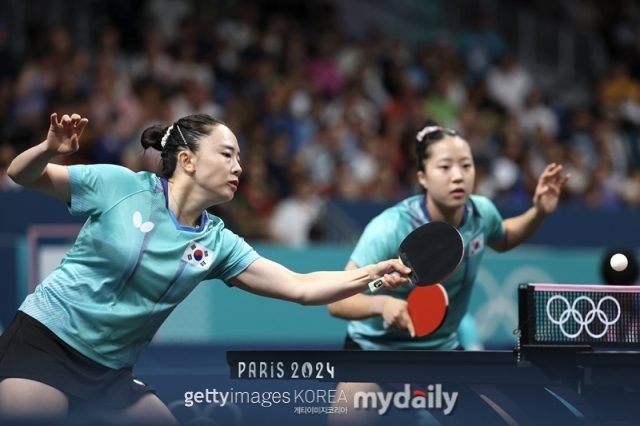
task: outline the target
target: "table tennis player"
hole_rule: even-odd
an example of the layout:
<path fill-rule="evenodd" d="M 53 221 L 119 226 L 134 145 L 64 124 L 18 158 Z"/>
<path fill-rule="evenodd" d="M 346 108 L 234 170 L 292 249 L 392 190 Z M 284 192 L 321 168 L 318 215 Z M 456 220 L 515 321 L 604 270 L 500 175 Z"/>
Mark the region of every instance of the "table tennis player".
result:
<path fill-rule="evenodd" d="M 392 289 L 408 284 L 409 269 L 397 260 L 379 262 L 356 270 L 299 274 L 259 256 L 243 239 L 226 229 L 220 219 L 206 212 L 207 207 L 232 200 L 241 172 L 239 147 L 235 136 L 225 124 L 207 115 L 185 116 L 169 126 L 158 125 L 147 128 L 141 138 L 142 147 L 161 151 L 161 174 L 139 173 L 114 165 L 81 165 L 65 167 L 51 162 L 54 158 L 78 151 L 80 137 L 89 120 L 76 114 L 59 117 L 53 113 L 46 141 L 21 153 L 10 165 L 8 175 L 19 184 L 63 200 L 72 214 L 89 217 L 69 252 L 58 267 L 25 299 L 13 321 L 0 337 L 0 418 L 64 418 L 71 406 L 97 420 L 83 419 L 83 423 L 100 423 L 102 418 L 112 424 L 178 424 L 151 386 L 136 378 L 132 370 L 140 354 L 172 311 L 201 281 L 217 278 L 232 286 L 263 296 L 278 298 L 306 305 L 327 304 L 363 291 L 371 280 L 382 278 L 385 288 Z"/>
<path fill-rule="evenodd" d="M 417 132 L 415 140 L 417 153 L 418 181 L 424 190 L 423 194 L 410 197 L 381 213 L 367 225 L 356 246 L 346 267 L 349 270 L 393 256 L 404 238 L 415 228 L 427 222 L 442 221 L 457 227 L 464 240 L 466 252 L 456 272 L 442 283 L 448 295 L 449 303 L 447 318 L 437 330 L 428 336 L 414 337 L 415 331 L 407 306 L 407 296 L 417 287 L 411 284 L 392 294 L 385 291 L 372 295 L 368 290 L 329 305 L 331 315 L 349 321 L 344 346 L 346 350 L 446 350 L 463 349 L 457 332 L 466 313 L 473 286 L 486 245 L 501 253 L 510 250 L 527 240 L 556 208 L 562 187 L 570 176 L 561 176 L 562 166 L 558 164 L 549 164 L 539 177 L 533 198 L 533 206 L 522 215 L 504 220 L 491 200 L 486 197 L 473 194 L 475 179 L 474 159 L 468 142 L 454 130 L 443 128 L 430 121 Z M 350 410 L 348 416 L 330 415 L 330 424 L 347 421 L 351 424 L 370 424 L 378 414 L 373 410 Z M 376 383 L 348 384 L 340 383 L 337 390 L 348 387 L 353 392 L 382 390 Z"/>

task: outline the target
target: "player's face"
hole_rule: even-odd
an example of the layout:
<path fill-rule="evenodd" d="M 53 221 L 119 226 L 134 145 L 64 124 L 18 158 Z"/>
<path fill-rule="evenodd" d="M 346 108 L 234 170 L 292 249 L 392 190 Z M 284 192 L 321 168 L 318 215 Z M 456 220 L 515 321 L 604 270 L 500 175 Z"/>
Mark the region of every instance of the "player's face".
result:
<path fill-rule="evenodd" d="M 240 164 L 240 154 L 237 140 L 234 134 L 225 126 L 218 124 L 207 137 L 200 140 L 199 150 L 196 154 L 195 169 L 193 177 L 197 184 L 207 192 L 207 196 L 215 203 L 225 202 L 231 200 L 238 187 L 240 175 L 242 171 Z"/>
<path fill-rule="evenodd" d="M 463 206 L 466 202 L 473 190 L 475 178 L 475 171 L 473 159 L 470 147 L 466 141 L 457 136 L 447 136 L 441 140 L 433 143 L 428 148 L 430 154 L 424 165 L 424 172 L 418 172 L 418 179 L 420 183 L 427 191 L 427 195 L 438 205 L 444 208 L 453 209 Z"/>

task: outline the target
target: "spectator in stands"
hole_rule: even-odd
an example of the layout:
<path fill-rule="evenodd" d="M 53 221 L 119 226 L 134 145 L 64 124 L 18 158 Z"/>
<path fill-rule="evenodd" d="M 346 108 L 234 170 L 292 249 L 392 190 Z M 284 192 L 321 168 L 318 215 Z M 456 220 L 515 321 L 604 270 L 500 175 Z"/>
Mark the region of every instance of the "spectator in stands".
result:
<path fill-rule="evenodd" d="M 628 67 L 623 63 L 617 62 L 611 67 L 609 75 L 601 83 L 598 94 L 604 108 L 614 109 L 622 102 L 628 99 L 636 102 L 640 102 L 640 84 L 629 75 Z"/>
<path fill-rule="evenodd" d="M 533 81 L 531 75 L 523 66 L 519 64 L 517 57 L 512 53 L 504 56 L 497 66 L 493 67 L 487 75 L 487 88 L 489 97 L 510 112 L 519 112 L 524 109 L 526 96 L 533 89 Z"/>
<path fill-rule="evenodd" d="M 534 88 L 529 93 L 526 98 L 525 107 L 522 111 L 520 118 L 521 129 L 525 136 L 532 136 L 538 128 L 541 128 L 544 132 L 552 137 L 557 137 L 559 130 L 559 125 L 557 116 L 551 108 L 545 104 L 542 94 L 538 89 Z"/>
<path fill-rule="evenodd" d="M 466 65 L 468 80 L 472 83 L 484 78 L 498 58 L 502 56 L 506 49 L 506 44 L 503 38 L 495 28 L 490 15 L 485 11 L 478 13 L 475 28 L 470 29 L 463 31 L 459 41 L 459 50 Z"/>
<path fill-rule="evenodd" d="M 324 202 L 316 193 L 312 182 L 303 176 L 294 176 L 292 180 L 293 186 L 293 192 L 291 196 L 284 199 L 275 206 L 269 225 L 270 230 L 274 240 L 291 247 L 303 247 L 309 244 L 311 238 L 312 230 L 320 226 L 320 220 Z"/>
<path fill-rule="evenodd" d="M 140 123 L 141 115 L 141 107 L 138 99 L 131 91 L 129 85 L 119 80 L 113 68 L 105 67 L 99 70 L 96 80 L 96 91 L 92 96 L 90 108 L 93 125 L 97 133 L 94 143 L 94 161 L 102 163 L 119 164 L 120 158 L 129 139 Z"/>

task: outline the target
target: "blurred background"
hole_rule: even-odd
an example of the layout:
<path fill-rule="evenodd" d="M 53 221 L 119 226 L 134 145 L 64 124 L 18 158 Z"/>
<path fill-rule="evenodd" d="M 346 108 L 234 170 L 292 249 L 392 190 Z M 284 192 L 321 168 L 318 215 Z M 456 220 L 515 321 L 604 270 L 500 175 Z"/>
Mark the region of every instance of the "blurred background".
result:
<path fill-rule="evenodd" d="M 157 171 L 158 157 L 152 152 L 143 153 L 138 138 L 151 123 L 170 123 L 187 114 L 206 113 L 224 120 L 239 138 L 244 172 L 234 201 L 210 210 L 265 255 L 298 271 L 343 268 L 364 226 L 375 214 L 417 191 L 413 131 L 429 118 L 460 131 L 473 147 L 477 170 L 476 193 L 493 198 L 505 218 L 528 210 L 537 178 L 548 162 L 559 162 L 573 175 L 563 193 L 561 206 L 528 244 L 502 256 L 487 252 L 471 305 L 485 348 L 512 347 L 516 322 L 515 288 L 521 282 L 602 283 L 601 258 L 610 247 L 636 248 L 640 227 L 637 214 L 640 203 L 640 5 L 634 1 L 560 0 L 393 0 L 220 1 L 213 0 L 7 0 L 0 2 L 0 322 L 7 326 L 23 299 L 66 253 L 84 219 L 71 217 L 64 204 L 20 188 L 5 176 L 13 156 L 46 138 L 49 113 L 84 115 L 90 120 L 76 155 L 58 159 L 65 164 L 114 163 L 136 170 Z M 330 317 L 325 307 L 302 307 L 243 294 L 218 282 L 206 282 L 181 305 L 162 328 L 154 344 L 224 344 L 341 347 L 347 324 Z"/>

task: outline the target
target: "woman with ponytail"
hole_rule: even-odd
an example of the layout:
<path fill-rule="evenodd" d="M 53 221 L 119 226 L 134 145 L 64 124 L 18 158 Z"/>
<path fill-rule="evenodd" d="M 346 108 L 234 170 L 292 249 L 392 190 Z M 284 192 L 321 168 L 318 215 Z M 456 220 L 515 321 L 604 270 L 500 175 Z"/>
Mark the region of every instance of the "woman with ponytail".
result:
<path fill-rule="evenodd" d="M 468 142 L 454 130 L 443 128 L 431 121 L 416 133 L 415 142 L 417 157 L 417 178 L 424 192 L 408 198 L 378 215 L 367 225 L 352 254 L 346 268 L 350 270 L 393 255 L 404 238 L 415 228 L 427 222 L 444 221 L 458 228 L 465 242 L 465 251 L 463 261 L 455 273 L 442 283 L 448 293 L 449 305 L 446 319 L 439 329 L 426 337 L 414 337 L 413 325 L 407 309 L 406 299 L 415 286 L 411 284 L 393 293 L 382 291 L 374 296 L 369 290 L 329 305 L 330 314 L 349 321 L 344 347 L 348 350 L 443 350 L 467 349 L 461 345 L 467 340 L 473 340 L 473 320 L 467 314 L 468 304 L 486 246 L 500 252 L 510 250 L 527 240 L 557 207 L 561 189 L 570 176 L 561 176 L 562 165 L 549 164 L 539 178 L 533 199 L 533 207 L 520 216 L 504 220 L 491 200 L 486 197 L 472 194 L 475 181 L 474 159 Z M 374 424 L 378 416 L 376 410 L 352 409 L 347 416 L 330 415 L 330 424 Z M 376 392 L 381 390 L 380 385 L 373 383 L 340 383 L 337 390 Z M 465 339 L 461 339 L 460 331 L 467 331 Z"/>

